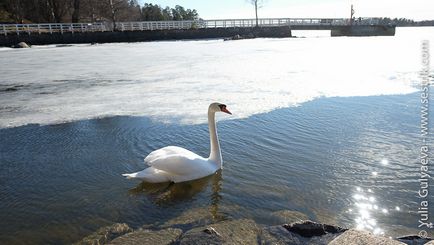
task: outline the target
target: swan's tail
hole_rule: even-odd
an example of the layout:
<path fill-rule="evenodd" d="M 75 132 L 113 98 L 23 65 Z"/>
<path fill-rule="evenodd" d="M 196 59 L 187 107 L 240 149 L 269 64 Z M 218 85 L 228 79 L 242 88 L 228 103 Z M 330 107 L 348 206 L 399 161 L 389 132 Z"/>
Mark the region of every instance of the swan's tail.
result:
<path fill-rule="evenodd" d="M 153 168 L 154 167 L 150 167 L 146 169 L 138 172 L 122 174 L 122 176 L 126 177 L 128 179 L 140 179 L 147 182 L 152 183 L 160 183 L 167 182 L 171 181 L 167 172 Z"/>
<path fill-rule="evenodd" d="M 132 173 L 130 174 L 123 174 L 121 175 L 127 178 L 127 179 L 131 179 L 135 178 L 135 174 L 137 173 Z"/>

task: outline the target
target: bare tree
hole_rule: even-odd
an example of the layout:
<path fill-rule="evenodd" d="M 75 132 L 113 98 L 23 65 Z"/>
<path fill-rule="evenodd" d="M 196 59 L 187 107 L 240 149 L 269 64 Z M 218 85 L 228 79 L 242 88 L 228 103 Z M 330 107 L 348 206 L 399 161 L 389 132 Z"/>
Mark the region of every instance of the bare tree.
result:
<path fill-rule="evenodd" d="M 117 3 L 116 0 L 115 1 L 114 3 L 113 0 L 109 0 L 109 4 L 111 16 L 113 24 L 113 31 L 117 30 L 116 29 L 116 22 L 117 6 L 116 8 Z"/>
<path fill-rule="evenodd" d="M 72 4 L 73 6 L 72 19 L 71 19 L 73 23 L 75 23 L 79 22 L 80 18 L 80 0 L 73 0 Z"/>
<path fill-rule="evenodd" d="M 255 9 L 256 23 L 256 27 L 260 26 L 259 25 L 258 22 L 258 8 L 262 8 L 264 1 L 265 0 L 249 0 L 250 4 L 254 5 Z"/>
<path fill-rule="evenodd" d="M 93 23 L 94 22 L 101 19 L 102 14 L 105 10 L 106 5 L 105 3 L 98 0 L 82 0 L 83 4 L 80 5 L 80 9 L 82 13 L 83 11 L 82 17 L 84 17 L 85 21 L 89 21 Z"/>
<path fill-rule="evenodd" d="M 68 1 L 66 0 L 46 0 L 46 8 L 49 12 L 51 22 L 55 22 L 58 23 L 62 22 L 64 18 L 68 11 Z"/>
<path fill-rule="evenodd" d="M 111 18 L 113 26 L 113 31 L 117 30 L 117 26 L 116 24 L 118 20 L 118 16 L 119 12 L 123 10 L 128 9 L 129 3 L 127 0 L 108 0 L 107 2 L 108 4 L 109 14 Z"/>

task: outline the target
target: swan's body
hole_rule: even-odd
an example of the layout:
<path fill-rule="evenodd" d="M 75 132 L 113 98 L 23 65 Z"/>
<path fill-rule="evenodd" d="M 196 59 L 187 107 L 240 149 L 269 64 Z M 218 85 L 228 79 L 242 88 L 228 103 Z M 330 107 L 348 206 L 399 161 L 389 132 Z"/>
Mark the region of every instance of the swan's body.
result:
<path fill-rule="evenodd" d="M 176 183 L 201 178 L 215 173 L 220 167 L 217 163 L 209 159 L 204 158 L 190 151 L 180 147 L 174 146 L 168 146 L 152 152 L 145 158 L 145 163 L 150 166 L 146 169 L 142 171 L 130 174 L 125 174 L 123 175 L 129 178 L 138 178 L 153 183 L 167 182 L 171 181 Z"/>
<path fill-rule="evenodd" d="M 216 129 L 215 116 L 215 112 L 221 111 L 231 114 L 224 104 L 214 103 L 209 106 L 208 113 L 208 122 L 210 134 L 210 155 L 208 158 L 204 158 L 190 151 L 180 147 L 174 146 L 168 146 L 151 152 L 144 160 L 149 167 L 144 170 L 134 173 L 122 175 L 128 178 L 134 178 L 141 179 L 147 182 L 154 183 L 169 182 L 173 182 L 177 183 L 201 178 L 213 174 L 222 167 L 222 157 Z"/>

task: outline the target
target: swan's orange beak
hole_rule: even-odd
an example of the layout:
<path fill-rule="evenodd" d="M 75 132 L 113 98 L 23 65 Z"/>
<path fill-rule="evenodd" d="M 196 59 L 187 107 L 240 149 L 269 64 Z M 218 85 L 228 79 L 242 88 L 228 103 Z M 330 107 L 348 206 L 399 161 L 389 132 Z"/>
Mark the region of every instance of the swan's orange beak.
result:
<path fill-rule="evenodd" d="M 226 114 L 231 114 L 232 116 L 232 114 L 228 109 L 227 111 L 226 107 L 224 107 L 220 110 L 223 112 L 228 113 Z"/>

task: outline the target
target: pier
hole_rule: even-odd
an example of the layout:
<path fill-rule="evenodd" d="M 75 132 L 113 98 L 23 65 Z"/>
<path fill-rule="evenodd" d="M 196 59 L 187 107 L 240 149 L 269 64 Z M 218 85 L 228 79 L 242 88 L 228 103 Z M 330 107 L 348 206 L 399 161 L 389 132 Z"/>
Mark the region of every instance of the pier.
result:
<path fill-rule="evenodd" d="M 377 18 L 358 18 L 358 20 L 341 18 L 265 18 L 258 20 L 258 26 L 255 19 L 233 19 L 211 20 L 173 21 L 118 22 L 114 25 L 109 22 L 87 23 L 50 23 L 28 24 L 0 24 L 0 46 L 10 46 L 22 41 L 32 44 L 71 43 L 96 42 L 120 42 L 177 39 L 215 38 L 252 33 L 259 37 L 286 37 L 291 36 L 291 30 L 331 30 L 331 36 L 364 36 L 395 35 L 395 26 L 379 25 Z"/>
<path fill-rule="evenodd" d="M 133 22 L 117 22 L 115 27 L 116 31 L 139 31 L 185 29 L 222 28 L 256 27 L 256 19 L 223 19 L 221 20 L 204 20 L 182 21 L 155 21 Z M 101 22 L 97 23 L 51 23 L 29 24 L 0 24 L 0 35 L 23 34 L 61 33 L 70 32 L 98 32 L 113 31 L 113 27 L 111 23 L 106 23 Z M 378 20 L 374 18 L 362 18 L 359 22 L 353 23 L 350 19 L 340 18 L 267 18 L 258 20 L 258 27 L 270 27 L 287 26 L 293 30 L 331 30 L 338 27 L 354 25 L 378 25 Z"/>

